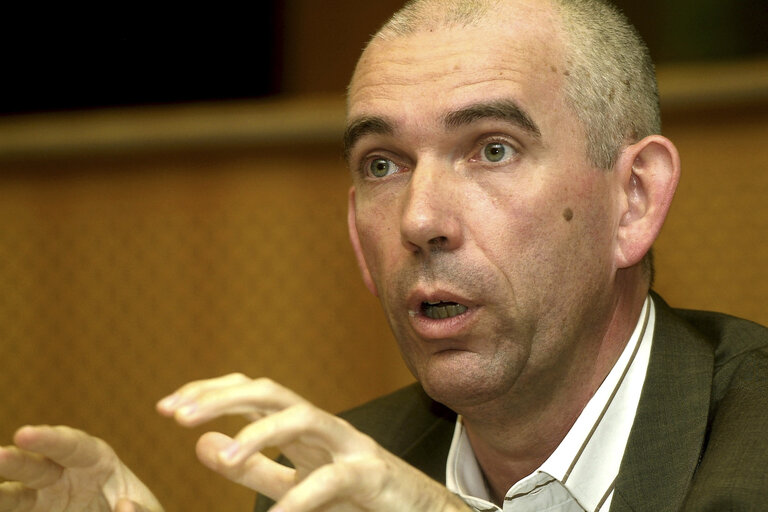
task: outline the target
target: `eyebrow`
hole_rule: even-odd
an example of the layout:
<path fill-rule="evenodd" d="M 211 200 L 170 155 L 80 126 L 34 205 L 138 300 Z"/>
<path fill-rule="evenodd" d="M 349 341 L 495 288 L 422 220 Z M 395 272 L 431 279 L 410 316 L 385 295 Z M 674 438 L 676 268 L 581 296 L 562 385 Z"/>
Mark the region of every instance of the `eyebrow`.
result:
<path fill-rule="evenodd" d="M 391 135 L 395 132 L 392 124 L 384 118 L 375 116 L 366 116 L 352 121 L 345 130 L 343 141 L 344 147 L 344 157 L 348 160 L 350 151 L 357 141 L 363 137 L 369 135 Z"/>
<path fill-rule="evenodd" d="M 448 129 L 455 129 L 485 119 L 494 119 L 507 122 L 519 127 L 539 139 L 542 133 L 524 109 L 511 100 L 496 100 L 496 101 L 476 103 L 448 113 L 443 117 L 443 124 Z M 395 130 L 391 122 L 382 117 L 376 116 L 365 116 L 351 121 L 345 130 L 343 140 L 343 156 L 348 161 L 351 150 L 360 139 L 368 135 L 393 135 Z"/>
<path fill-rule="evenodd" d="M 471 124 L 478 121 L 486 119 L 492 119 L 504 121 L 517 126 L 537 138 L 541 138 L 541 131 L 524 109 L 512 100 L 496 100 L 496 101 L 476 103 L 444 115 L 443 122 L 447 129 L 454 129 Z"/>

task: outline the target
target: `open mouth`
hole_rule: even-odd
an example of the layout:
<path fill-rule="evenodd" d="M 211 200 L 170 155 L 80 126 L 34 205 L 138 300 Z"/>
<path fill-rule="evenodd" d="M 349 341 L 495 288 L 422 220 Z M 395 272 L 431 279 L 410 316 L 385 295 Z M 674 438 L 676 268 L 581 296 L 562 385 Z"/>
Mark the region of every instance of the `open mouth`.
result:
<path fill-rule="evenodd" d="M 425 301 L 421 303 L 421 312 L 427 317 L 433 319 L 444 319 L 454 317 L 462 314 L 468 310 L 467 306 L 454 302 L 442 302 L 444 301 L 434 302 Z"/>

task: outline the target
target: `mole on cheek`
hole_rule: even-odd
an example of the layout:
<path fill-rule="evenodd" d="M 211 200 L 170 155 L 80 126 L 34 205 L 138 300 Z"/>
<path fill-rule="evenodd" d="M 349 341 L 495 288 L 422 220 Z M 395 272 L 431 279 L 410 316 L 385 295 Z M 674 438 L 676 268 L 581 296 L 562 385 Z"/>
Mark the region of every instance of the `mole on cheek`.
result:
<path fill-rule="evenodd" d="M 565 208 L 562 214 L 563 218 L 567 221 L 570 222 L 572 219 L 574 215 L 573 210 L 570 208 Z"/>

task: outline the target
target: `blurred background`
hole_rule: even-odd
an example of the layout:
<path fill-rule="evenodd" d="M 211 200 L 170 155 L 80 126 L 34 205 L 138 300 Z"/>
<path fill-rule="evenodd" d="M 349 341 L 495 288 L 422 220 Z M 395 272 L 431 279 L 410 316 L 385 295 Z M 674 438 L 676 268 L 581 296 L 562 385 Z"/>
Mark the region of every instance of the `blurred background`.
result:
<path fill-rule="evenodd" d="M 376 302 L 362 287 L 347 239 L 345 221 L 348 180 L 340 152 L 345 86 L 364 42 L 403 1 L 262 1 L 247 8 L 163 13 L 125 6 L 110 12 L 9 12 L 0 39 L 4 49 L 0 102 L 0 379 L 0 443 L 6 444 L 19 424 L 66 423 L 104 437 L 154 490 L 168 510 L 250 510 L 254 494 L 215 477 L 195 461 L 194 442 L 205 429 L 184 430 L 154 413 L 154 402 L 187 381 L 235 371 L 277 379 L 329 410 L 338 411 L 410 382 Z M 620 3 L 647 39 L 658 66 L 666 135 L 679 145 L 684 173 L 669 219 L 656 248 L 658 290 L 673 306 L 720 310 L 768 324 L 768 203 L 768 11 L 763 0 L 656 0 Z M 216 422 L 212 427 L 234 434 L 244 423 L 236 418 Z"/>

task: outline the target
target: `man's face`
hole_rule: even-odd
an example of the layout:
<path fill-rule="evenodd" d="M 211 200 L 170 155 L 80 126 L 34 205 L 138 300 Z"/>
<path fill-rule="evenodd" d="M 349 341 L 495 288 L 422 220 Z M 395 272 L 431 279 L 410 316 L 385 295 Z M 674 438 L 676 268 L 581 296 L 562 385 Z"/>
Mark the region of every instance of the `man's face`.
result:
<path fill-rule="evenodd" d="M 568 69 L 544 13 L 533 7 L 516 12 L 504 29 L 489 26 L 426 31 L 371 45 L 362 58 L 349 89 L 349 160 L 354 186 L 350 196 L 350 234 L 370 289 L 378 295 L 409 368 L 432 397 L 460 411 L 499 399 L 531 395 L 570 378 L 581 378 L 578 360 L 593 348 L 608 319 L 602 317 L 615 271 L 613 259 L 620 187 L 612 174 L 587 164 L 583 129 L 565 102 L 563 85 Z"/>

